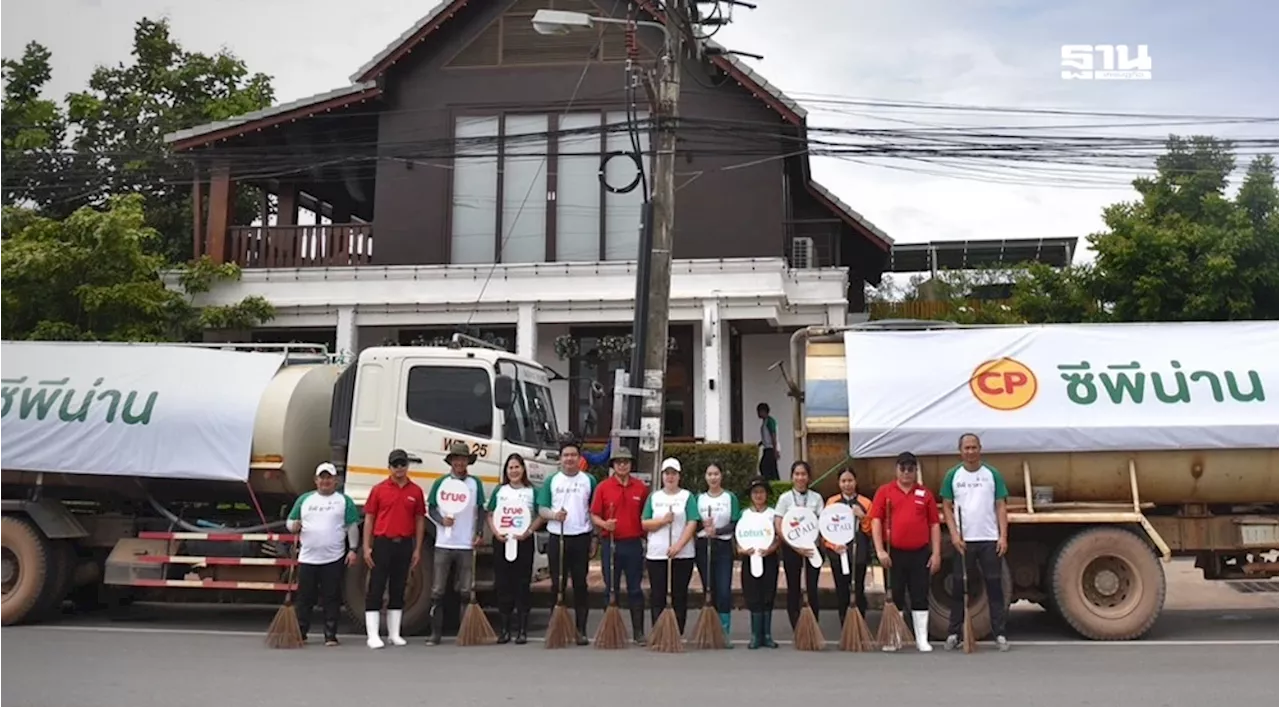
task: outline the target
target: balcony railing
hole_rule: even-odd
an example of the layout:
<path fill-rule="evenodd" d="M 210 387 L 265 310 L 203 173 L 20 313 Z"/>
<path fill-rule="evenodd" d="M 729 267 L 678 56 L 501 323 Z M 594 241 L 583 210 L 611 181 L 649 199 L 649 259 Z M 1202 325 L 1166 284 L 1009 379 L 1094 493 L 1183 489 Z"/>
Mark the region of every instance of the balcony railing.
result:
<path fill-rule="evenodd" d="M 833 219 L 807 219 L 790 221 L 785 224 L 787 239 L 787 248 L 786 257 L 791 268 L 800 269 L 826 268 L 835 266 L 839 261 L 839 246 L 840 222 Z"/>
<path fill-rule="evenodd" d="M 372 224 L 353 224 L 305 225 L 257 227 L 231 227 L 228 232 L 228 260 L 246 268 L 264 268 L 335 267 L 365 265 L 371 264 L 373 243 Z"/>

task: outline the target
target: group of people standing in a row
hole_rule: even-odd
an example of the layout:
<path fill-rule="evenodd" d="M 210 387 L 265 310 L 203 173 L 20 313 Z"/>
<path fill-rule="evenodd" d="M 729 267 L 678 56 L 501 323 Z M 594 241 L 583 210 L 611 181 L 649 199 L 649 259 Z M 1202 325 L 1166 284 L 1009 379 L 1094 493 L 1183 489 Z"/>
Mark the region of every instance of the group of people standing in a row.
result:
<path fill-rule="evenodd" d="M 624 578 L 634 642 L 645 644 L 643 574 L 648 573 L 650 623 L 655 623 L 670 601 L 682 635 L 685 631 L 690 583 L 696 567 L 704 592 L 710 593 L 725 633 L 729 633 L 734 558 L 741 557 L 741 587 L 751 618 L 750 648 L 777 647 L 771 633 L 779 570 L 786 576 L 786 610 L 793 629 L 800 616 L 804 594 L 817 615 L 820 569 L 808 561 L 813 552 L 824 552 L 832 563 L 840 621 L 850 602 L 866 615 L 865 577 L 873 553 L 887 572 L 894 603 L 910 607 L 919 650 L 927 651 L 929 577 L 941 567 L 940 513 L 933 493 L 918 483 L 918 460 L 908 452 L 897 458 L 895 481 L 880 487 L 873 500 L 859 493 L 856 475 L 846 467 L 839 475 L 839 492 L 826 500 L 810 488 L 811 468 L 801 460 L 791 465 L 791 486 L 769 507 L 770 485 L 762 476 L 751 480 L 746 508 L 723 485 L 723 469 L 713 462 L 705 470 L 706 491 L 698 494 L 682 487 L 680 460 L 664 459 L 655 490 L 632 476 L 632 455 L 623 447 L 607 455 L 611 474 L 600 482 L 582 468 L 580 444 L 568 438 L 560 444 L 560 469 L 535 490 L 523 458 L 514 454 L 505 460 L 500 484 L 486 500 L 482 483 L 467 471 L 477 458 L 465 444 L 453 444 L 445 458 L 451 472 L 435 482 L 428 494 L 408 478 L 408 454 L 398 449 L 389 455 L 390 477 L 372 488 L 364 508 L 363 557 L 370 570 L 366 609 L 367 646 L 381 649 L 380 608 L 387 592 L 387 636 L 394 645 L 406 644 L 400 633 L 408 574 L 419 561 L 428 516 L 436 525 L 429 646 L 440 644 L 443 625 L 442 601 L 452 569 L 458 593 L 471 591 L 474 549 L 482 544 L 486 522 L 493 536 L 496 592 L 500 618 L 499 643 L 527 643 L 535 533 L 544 527 L 550 536 L 548 558 L 555 591 L 571 586 L 579 646 L 587 643 L 588 600 L 588 561 L 601 549 L 607 599 L 620 599 Z M 970 577 L 984 576 L 997 644 L 1006 649 L 1000 560 L 1007 548 L 1006 486 L 997 471 L 981 462 L 981 444 L 975 434 L 960 439 L 961 463 L 947 473 L 941 492 L 944 513 L 956 553 L 956 575 L 967 561 Z M 322 512 L 310 493 L 299 500 L 290 516 L 293 529 L 302 533 L 299 580 L 300 623 L 305 636 L 318 587 L 324 611 L 326 644 L 336 644 L 341 566 L 357 561 L 354 549 L 341 558 L 344 542 L 356 543 L 354 504 L 327 504 Z M 823 540 L 820 548 L 793 547 L 782 538 L 781 519 L 792 506 L 804 506 L 818 515 L 831 504 L 846 504 L 858 520 L 854 541 L 842 547 Z M 772 546 L 764 550 L 743 549 L 735 540 L 735 525 L 748 514 L 762 515 L 777 528 Z M 471 502 L 464 512 L 443 514 L 438 497 L 442 482 L 450 477 L 469 485 Z M 955 591 L 946 648 L 958 646 L 963 614 L 963 592 Z M 521 508 L 531 520 L 516 531 L 500 527 L 496 508 Z M 333 466 L 317 468 L 317 494 L 334 494 Z M 746 560 L 752 553 L 762 555 L 764 573 L 754 577 Z M 308 546 L 328 548 L 323 558 L 313 554 L 308 568 Z M 510 534 L 519 548 L 512 559 L 504 550 Z M 841 553 L 848 553 L 851 574 L 840 572 Z"/>

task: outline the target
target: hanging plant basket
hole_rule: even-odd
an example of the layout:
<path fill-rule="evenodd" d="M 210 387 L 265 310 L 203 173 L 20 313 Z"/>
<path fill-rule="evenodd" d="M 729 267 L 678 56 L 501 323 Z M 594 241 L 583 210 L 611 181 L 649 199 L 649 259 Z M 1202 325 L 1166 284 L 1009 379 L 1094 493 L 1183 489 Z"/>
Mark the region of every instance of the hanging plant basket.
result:
<path fill-rule="evenodd" d="M 570 334 L 564 334 L 554 339 L 554 350 L 560 360 L 578 359 L 583 360 L 601 360 L 630 356 L 635 346 L 632 334 L 618 335 L 609 335 L 598 337 L 575 337 Z M 678 350 L 677 339 L 669 336 L 667 348 L 669 353 Z M 593 339 L 590 349 L 583 350 L 583 338 Z"/>

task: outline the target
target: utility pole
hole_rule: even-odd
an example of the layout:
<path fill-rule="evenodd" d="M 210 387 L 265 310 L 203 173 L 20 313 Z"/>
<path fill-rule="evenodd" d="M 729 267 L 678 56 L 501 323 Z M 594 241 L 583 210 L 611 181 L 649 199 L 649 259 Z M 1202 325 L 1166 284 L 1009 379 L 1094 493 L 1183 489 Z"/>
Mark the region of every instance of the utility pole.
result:
<path fill-rule="evenodd" d="M 666 25 L 664 54 L 661 58 L 654 110 L 658 131 L 658 141 L 654 171 L 650 214 L 653 220 L 643 225 L 652 235 L 647 272 L 646 322 L 643 343 L 636 341 L 637 346 L 643 345 L 643 374 L 640 384 L 648 393 L 641 398 L 639 455 L 637 471 L 650 473 L 653 485 L 659 484 L 665 402 L 665 381 L 669 335 L 669 302 L 675 219 L 675 172 L 677 141 L 676 124 L 679 103 L 683 52 L 683 38 L 680 29 L 668 18 Z M 684 0 L 671 0 L 668 5 L 685 5 Z M 638 297 L 636 307 L 642 306 Z"/>

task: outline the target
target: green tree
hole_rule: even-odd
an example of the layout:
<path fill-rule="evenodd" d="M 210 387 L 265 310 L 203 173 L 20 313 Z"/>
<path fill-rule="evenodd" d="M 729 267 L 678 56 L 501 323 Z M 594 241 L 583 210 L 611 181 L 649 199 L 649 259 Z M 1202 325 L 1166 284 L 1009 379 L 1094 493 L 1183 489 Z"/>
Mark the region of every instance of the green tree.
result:
<path fill-rule="evenodd" d="M 2 136 L 3 186 L 3 205 L 34 204 L 60 201 L 68 196 L 61 181 L 66 161 L 62 152 L 67 130 L 65 113 L 57 102 L 40 97 L 41 89 L 51 77 L 50 52 L 44 47 L 34 42 L 27 45 L 21 58 L 16 60 L 4 59 L 1 63 L 4 83 L 3 102 L 0 112 L 0 132 Z"/>
<path fill-rule="evenodd" d="M 144 194 L 146 223 L 162 235 L 153 245 L 171 262 L 183 262 L 192 256 L 190 164 L 173 159 L 162 138 L 168 133 L 213 121 L 222 120 L 271 105 L 274 97 L 269 76 L 250 72 L 243 61 L 225 51 L 212 55 L 187 51 L 172 38 L 168 21 L 143 19 L 135 25 L 131 63 L 97 67 L 84 90 L 67 96 L 65 106 L 66 136 L 51 129 L 62 119 L 57 108 L 35 98 L 49 78 L 49 51 L 36 43 L 29 45 L 21 61 L 5 63 L 6 81 L 10 72 L 24 80 L 16 88 L 6 87 L 5 140 L 5 203 L 10 205 L 10 159 L 34 159 L 48 155 L 51 145 L 58 158 L 58 169 L 23 168 L 24 181 L 13 183 L 16 196 L 30 199 L 47 217 L 63 218 L 85 205 L 104 207 L 113 195 Z M 33 113 L 19 124 L 36 125 L 53 110 L 46 141 L 38 134 L 15 140 L 10 151 L 8 104 L 13 90 L 15 109 Z M 257 196 L 249 190 L 242 190 L 236 222 L 246 223 L 254 217 Z"/>
<path fill-rule="evenodd" d="M 239 269 L 233 264 L 220 265 L 203 258 L 175 274 L 177 287 L 169 287 L 161 277 L 167 261 L 154 248 L 161 235 L 146 223 L 142 196 L 112 197 L 104 210 L 84 206 L 63 219 L 54 219 L 30 209 L 5 207 L 3 217 L 4 248 L 0 256 L 0 275 L 4 284 L 2 296 L 3 337 L 14 340 L 197 341 L 204 330 L 252 328 L 271 319 L 274 313 L 269 303 L 261 297 L 249 297 L 233 305 L 198 308 L 192 304 L 191 296 L 207 291 L 217 282 L 238 279 Z"/>

